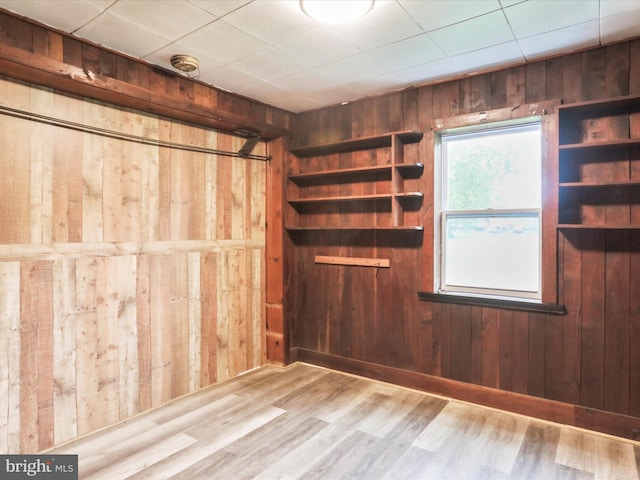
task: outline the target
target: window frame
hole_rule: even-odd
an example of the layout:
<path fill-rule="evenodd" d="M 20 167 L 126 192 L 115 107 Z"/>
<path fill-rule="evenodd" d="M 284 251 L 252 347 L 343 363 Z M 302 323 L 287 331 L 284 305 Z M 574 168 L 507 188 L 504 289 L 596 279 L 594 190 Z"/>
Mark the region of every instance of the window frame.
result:
<path fill-rule="evenodd" d="M 543 298 L 543 270 L 545 263 L 543 243 L 544 209 L 545 152 L 544 137 L 545 124 L 540 114 L 520 118 L 447 128 L 435 132 L 434 143 L 434 205 L 435 209 L 434 222 L 434 292 L 438 294 L 456 296 L 467 296 L 508 301 L 541 303 Z M 448 210 L 442 207 L 447 193 L 446 160 L 443 150 L 443 138 L 486 133 L 503 130 L 508 131 L 519 128 L 525 128 L 534 124 L 539 131 L 541 144 L 540 149 L 540 175 L 541 203 L 539 208 L 468 210 Z M 447 283 L 446 274 L 446 220 L 451 217 L 496 216 L 501 217 L 510 216 L 535 216 L 538 221 L 538 275 L 537 290 L 533 292 L 521 290 L 501 290 L 493 288 L 482 288 L 466 286 L 455 286 Z"/>

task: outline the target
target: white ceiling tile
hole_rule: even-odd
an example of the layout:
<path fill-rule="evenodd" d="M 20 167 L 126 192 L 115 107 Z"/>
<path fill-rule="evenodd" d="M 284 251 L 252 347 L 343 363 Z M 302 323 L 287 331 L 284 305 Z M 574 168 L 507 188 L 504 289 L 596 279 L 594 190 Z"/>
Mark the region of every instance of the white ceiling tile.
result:
<path fill-rule="evenodd" d="M 225 65 L 208 72 L 200 74 L 197 79 L 235 93 L 239 93 L 250 86 L 257 83 L 259 79 L 250 74 L 229 65 Z"/>
<path fill-rule="evenodd" d="M 257 82 L 245 89 L 246 94 L 250 97 L 258 100 L 264 103 L 272 105 L 278 105 L 282 108 L 295 112 L 303 110 L 321 107 L 320 103 L 302 95 L 291 94 L 291 92 L 274 85 L 267 82 Z"/>
<path fill-rule="evenodd" d="M 109 8 L 108 13 L 136 27 L 144 29 L 166 38 L 175 40 L 211 22 L 217 18 L 185 0 L 120 0 Z"/>
<path fill-rule="evenodd" d="M 263 0 L 250 3 L 230 13 L 224 17 L 224 21 L 269 44 L 273 45 L 318 28 L 318 25 L 301 11 L 297 2 L 285 1 Z"/>
<path fill-rule="evenodd" d="M 306 67 L 297 60 L 272 47 L 271 47 L 234 62 L 234 65 L 238 68 L 255 76 L 268 81 L 272 81 L 278 78 L 304 69 Z"/>
<path fill-rule="evenodd" d="M 333 27 L 335 31 L 359 48 L 365 51 L 402 40 L 422 33 L 421 29 L 417 24 L 397 2 L 388 0 L 384 1 L 379 0 L 375 4 L 373 9 L 369 14 L 353 23 L 337 25 Z"/>
<path fill-rule="evenodd" d="M 364 78 L 377 76 L 387 72 L 386 68 L 363 52 L 350 57 L 333 62 L 314 68 L 312 72 L 317 73 L 323 77 L 332 79 L 340 83 L 347 83 Z"/>
<path fill-rule="evenodd" d="M 444 57 L 444 53 L 425 33 L 409 38 L 393 44 L 384 46 L 367 52 L 371 57 L 375 59 L 390 70 L 395 70 L 402 69 L 421 64 L 431 62 Z"/>
<path fill-rule="evenodd" d="M 601 39 L 602 43 L 612 42 L 638 36 L 638 30 L 640 23 L 640 10 L 633 10 L 616 15 L 608 16 L 602 19 L 601 24 Z"/>
<path fill-rule="evenodd" d="M 495 68 L 506 65 L 512 65 L 525 61 L 516 42 L 512 41 L 480 50 L 439 60 L 429 63 L 393 72 L 405 82 L 410 82 L 416 85 L 423 84 L 429 81 L 440 80 L 454 75 L 473 74 L 479 71 Z"/>
<path fill-rule="evenodd" d="M 585 22 L 599 18 L 599 0 L 556 0 L 552 1 L 536 0 L 530 0 L 504 9 L 505 14 L 517 38 L 523 38 Z"/>
<path fill-rule="evenodd" d="M 276 47 L 277 49 L 301 62 L 301 63 L 310 67 L 318 66 L 342 58 L 358 53 L 359 49 L 332 31 L 328 28 L 320 28 L 279 44 Z"/>
<path fill-rule="evenodd" d="M 527 59 L 532 59 L 559 52 L 573 50 L 590 46 L 594 46 L 599 44 L 599 29 L 598 20 L 594 20 L 577 25 L 544 33 L 518 40 L 518 42 L 523 53 Z"/>
<path fill-rule="evenodd" d="M 398 76 L 393 73 L 387 73 L 373 77 L 369 77 L 366 79 L 362 79 L 349 83 L 348 86 L 353 90 L 359 92 L 359 98 L 366 96 L 377 95 L 381 91 L 390 92 L 410 87 L 411 84 L 402 80 Z"/>
<path fill-rule="evenodd" d="M 201 8 L 217 17 L 221 17 L 238 9 L 249 3 L 253 2 L 253 0 L 187 0 L 188 2 Z"/>
<path fill-rule="evenodd" d="M 138 25 L 132 24 L 121 18 L 113 16 L 108 12 L 105 12 L 75 32 L 78 37 L 85 38 L 109 48 L 137 57 L 143 57 L 162 46 L 167 44 L 169 40 L 162 36 Z"/>
<path fill-rule="evenodd" d="M 513 35 L 501 11 L 497 11 L 440 29 L 429 33 L 430 38 L 448 55 L 451 56 L 478 50 L 487 47 L 500 44 L 513 40 Z"/>
<path fill-rule="evenodd" d="M 166 48 L 156 52 L 164 55 L 180 53 L 194 56 L 200 60 L 200 68 L 202 72 L 206 72 L 217 66 L 227 64 L 267 49 L 268 45 L 228 24 L 222 20 L 217 20 L 182 38 L 175 44 L 176 48 L 172 52 Z M 147 59 L 151 61 L 158 56 L 154 54 Z"/>
<path fill-rule="evenodd" d="M 640 0 L 607 0 L 600 2 L 600 12 L 602 17 L 610 16 L 628 12 L 634 12 L 640 10 Z"/>
<path fill-rule="evenodd" d="M 496 0 L 431 0 L 427 1 L 423 0 L 399 0 L 400 5 L 407 11 L 422 28 L 426 32 L 464 21 L 484 14 L 501 9 L 500 3 Z"/>
<path fill-rule="evenodd" d="M 73 32 L 90 21 L 112 4 L 116 0 L 77 1 L 73 0 L 0 0 L 0 8 L 5 8 L 20 15 L 35 19 L 42 23 L 67 32 Z"/>
<path fill-rule="evenodd" d="M 499 0 L 502 7 L 504 8 L 520 3 L 527 1 L 529 0 Z"/>
<path fill-rule="evenodd" d="M 288 91 L 294 91 L 301 95 L 312 98 L 316 98 L 324 96 L 326 92 L 331 91 L 333 96 L 337 90 L 341 92 L 341 100 L 347 100 L 353 97 L 355 93 L 335 79 L 325 77 L 318 72 L 310 70 L 305 70 L 279 79 L 278 86 Z"/>

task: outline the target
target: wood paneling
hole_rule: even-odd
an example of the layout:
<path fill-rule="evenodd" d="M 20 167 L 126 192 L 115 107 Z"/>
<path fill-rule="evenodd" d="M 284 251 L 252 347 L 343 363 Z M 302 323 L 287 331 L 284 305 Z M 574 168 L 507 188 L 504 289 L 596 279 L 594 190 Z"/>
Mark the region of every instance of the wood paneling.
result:
<path fill-rule="evenodd" d="M 32 453 L 105 427 L 214 383 L 264 364 L 265 284 L 265 190 L 266 162 L 190 152 L 110 138 L 0 115 L 1 173 L 0 264 L 0 453 Z M 85 124 L 199 146 L 239 148 L 238 139 L 203 128 L 56 93 L 16 81 L 0 79 L 0 95 L 2 104 Z M 255 150 L 264 155 L 266 147 L 260 142 Z M 88 58 L 98 61 L 94 50 L 87 50 Z"/>
<path fill-rule="evenodd" d="M 636 346 L 640 329 L 636 267 L 640 258 L 637 233 L 598 230 L 564 231 L 556 235 L 556 200 L 557 164 L 555 140 L 556 121 L 549 108 L 544 132 L 544 235 L 543 255 L 550 267 L 544 271 L 545 301 L 565 304 L 565 316 L 419 302 L 416 292 L 433 288 L 434 245 L 433 228 L 434 158 L 432 129 L 472 120 L 481 111 L 487 111 L 489 119 L 507 118 L 526 104 L 548 105 L 561 99 L 566 103 L 636 93 L 640 71 L 640 39 L 403 92 L 407 102 L 398 103 L 393 95 L 349 104 L 350 123 L 341 107 L 305 112 L 298 116 L 300 129 L 295 146 L 314 144 L 333 138 L 347 139 L 379 133 L 392 124 L 403 123 L 426 132 L 423 140 L 410 155 L 426 164 L 418 187 L 425 195 L 418 217 L 425 230 L 419 248 L 399 240 L 385 244 L 379 238 L 345 237 L 292 242 L 285 252 L 288 271 L 286 317 L 291 323 L 291 347 L 395 368 L 391 376 L 417 372 L 580 406 L 585 413 L 592 407 L 621 417 L 593 418 L 593 429 L 639 413 L 640 361 Z M 627 190 L 613 193 L 612 207 L 596 197 L 583 208 L 583 215 L 624 224 L 637 215 L 637 198 Z M 591 180 L 637 178 L 637 152 L 632 149 L 603 166 L 585 161 L 580 175 Z M 329 275 L 327 268 L 313 263 L 315 255 L 334 255 L 346 251 L 350 257 L 390 257 L 390 267 L 371 276 L 347 265 Z M 588 127 L 588 135 L 638 136 L 637 114 L 628 121 L 597 121 Z M 332 166 L 308 164 L 309 171 Z M 367 158 L 350 158 L 365 165 Z M 301 165 L 290 165 L 290 171 L 298 171 Z M 341 194 L 354 193 L 344 185 Z M 380 112 L 389 117 L 388 124 L 379 116 Z M 356 348 L 344 348 L 345 341 Z"/>
<path fill-rule="evenodd" d="M 157 114 L 229 132 L 242 128 L 259 132 L 263 138 L 272 139 L 290 132 L 293 128 L 293 115 L 288 112 L 243 98 L 146 63 L 122 56 L 97 45 L 93 45 L 18 18 L 4 10 L 0 9 L 0 73 L 22 80 L 126 107 L 136 108 L 150 113 Z"/>

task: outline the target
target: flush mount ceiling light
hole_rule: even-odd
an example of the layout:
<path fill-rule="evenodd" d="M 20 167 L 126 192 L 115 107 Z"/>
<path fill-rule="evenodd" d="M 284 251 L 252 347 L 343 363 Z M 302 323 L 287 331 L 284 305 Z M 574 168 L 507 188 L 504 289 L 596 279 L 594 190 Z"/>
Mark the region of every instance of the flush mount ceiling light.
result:
<path fill-rule="evenodd" d="M 199 64 L 198 60 L 194 57 L 186 55 L 173 55 L 170 60 L 173 67 L 183 72 L 189 73 L 194 71 L 198 68 Z"/>
<path fill-rule="evenodd" d="M 322 23 L 331 24 L 347 23 L 363 16 L 367 14 L 374 7 L 374 0 L 300 0 L 300 6 L 302 11 L 309 17 Z"/>

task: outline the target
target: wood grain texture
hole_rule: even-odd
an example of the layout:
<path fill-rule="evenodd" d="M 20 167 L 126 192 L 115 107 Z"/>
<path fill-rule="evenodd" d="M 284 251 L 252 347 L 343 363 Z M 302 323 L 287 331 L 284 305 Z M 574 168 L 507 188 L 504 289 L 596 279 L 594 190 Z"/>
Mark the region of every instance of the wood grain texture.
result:
<path fill-rule="evenodd" d="M 172 478 L 217 479 L 230 478 L 285 479 L 334 478 L 381 479 L 464 478 L 519 479 L 525 478 L 578 479 L 639 478 L 637 463 L 638 446 L 632 442 L 457 401 L 304 364 L 298 363 L 284 369 L 268 366 L 192 394 L 116 427 L 68 444 L 51 453 L 77 453 L 81 478 L 142 479 Z"/>
<path fill-rule="evenodd" d="M 1 412 L 0 451 L 7 453 L 33 453 L 103 428 L 264 363 L 265 285 L 265 162 L 237 159 L 234 167 L 228 158 L 124 141 L 4 116 L 0 117 L 0 142 L 6 147 L 0 163 L 3 179 L 14 179 L 3 188 L 2 213 L 0 240 L 0 321 L 2 325 L 0 367 Z M 91 126 L 204 146 L 235 143 L 223 134 L 129 110 L 60 94 L 1 78 L 0 95 L 2 103 L 39 114 L 52 114 Z M 219 187 L 218 183 L 230 185 L 229 179 L 217 175 L 229 165 L 234 189 Z M 86 50 L 84 61 L 101 62 L 95 51 Z M 264 155 L 267 146 L 260 142 L 254 151 Z M 221 218 L 229 229 L 220 231 L 218 225 Z M 219 204 L 226 205 L 226 211 L 216 211 Z M 169 451 L 176 444 L 166 440 Z"/>
<path fill-rule="evenodd" d="M 179 120 L 198 124 L 228 132 L 243 128 L 259 131 L 264 138 L 272 139 L 288 133 L 293 125 L 293 115 L 289 112 L 252 101 L 170 72 L 144 63 L 98 46 L 87 43 L 40 25 L 35 25 L 24 19 L 17 18 L 4 9 L 0 14 L 0 30 L 4 31 L 0 39 L 0 73 L 22 80 L 51 87 L 66 92 L 170 117 Z"/>
<path fill-rule="evenodd" d="M 296 146 L 314 145 L 326 141 L 370 136 L 397 122 L 426 132 L 416 151 L 405 150 L 406 159 L 424 162 L 424 172 L 415 185 L 425 196 L 415 219 L 425 229 L 417 246 L 399 238 L 390 242 L 380 236 L 331 235 L 322 233 L 312 239 L 294 239 L 285 251 L 285 264 L 290 266 L 284 317 L 290 321 L 291 347 L 392 367 L 401 366 L 401 373 L 421 372 L 499 389 L 637 417 L 640 359 L 633 342 L 638 338 L 640 312 L 637 307 L 637 233 L 592 230 L 557 233 L 558 183 L 555 105 L 637 93 L 640 70 L 640 42 L 634 40 L 441 83 L 403 92 L 410 108 L 405 111 L 392 95 L 350 103 L 347 109 L 330 107 L 300 114 Z M 567 315 L 557 317 L 516 311 L 466 308 L 428 303 L 416 307 L 416 291 L 436 289 L 434 275 L 438 261 L 434 203 L 437 181 L 436 130 L 478 123 L 478 112 L 487 112 L 487 121 L 499 121 L 541 113 L 545 108 L 543 141 L 543 301 L 564 303 Z M 585 192 L 579 213 L 585 222 L 629 224 L 638 220 L 638 195 L 636 188 L 610 189 L 604 194 Z M 581 181 L 638 180 L 640 173 L 637 148 L 612 150 L 605 163 L 585 157 L 572 173 Z M 638 115 L 592 118 L 582 124 L 578 139 L 589 140 L 638 138 Z M 371 278 L 359 277 L 353 267 L 343 267 L 335 276 L 312 262 L 316 255 L 390 258 L 394 267 Z M 340 167 L 340 156 L 298 160 L 289 157 L 288 172 L 309 172 Z M 341 184 L 335 192 L 325 185 L 315 187 L 314 195 L 370 193 L 355 184 Z M 354 212 L 336 210 L 331 218 L 332 225 L 350 225 Z M 368 156 L 350 155 L 351 167 L 368 165 Z"/>

